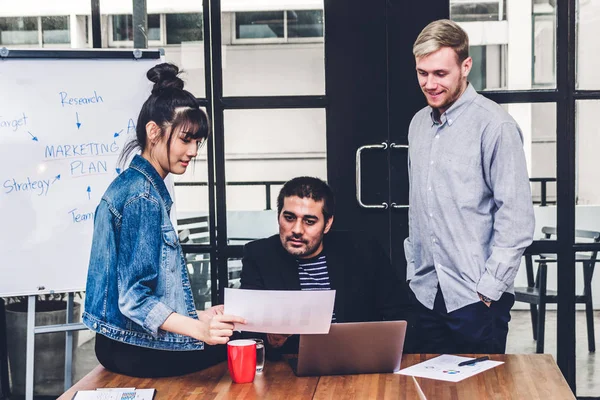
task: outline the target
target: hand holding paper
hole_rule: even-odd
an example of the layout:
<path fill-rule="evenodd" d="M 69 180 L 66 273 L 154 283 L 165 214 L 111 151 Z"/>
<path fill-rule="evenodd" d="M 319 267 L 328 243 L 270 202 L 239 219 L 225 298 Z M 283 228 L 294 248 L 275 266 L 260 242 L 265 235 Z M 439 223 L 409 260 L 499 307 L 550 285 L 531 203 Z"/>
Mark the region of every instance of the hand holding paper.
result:
<path fill-rule="evenodd" d="M 224 312 L 227 314 L 238 315 L 246 319 L 246 324 L 242 326 L 236 325 L 235 330 L 241 330 L 255 332 L 283 334 L 324 334 L 329 333 L 335 297 L 335 290 L 311 291 L 273 291 L 237 289 L 225 288 Z"/>

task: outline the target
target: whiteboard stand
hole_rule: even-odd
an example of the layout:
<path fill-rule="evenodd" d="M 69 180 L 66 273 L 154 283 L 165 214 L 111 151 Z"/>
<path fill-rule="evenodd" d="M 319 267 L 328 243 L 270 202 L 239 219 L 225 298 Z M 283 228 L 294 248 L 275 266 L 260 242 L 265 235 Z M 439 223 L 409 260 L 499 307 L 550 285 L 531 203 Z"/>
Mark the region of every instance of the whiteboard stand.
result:
<path fill-rule="evenodd" d="M 72 317 L 74 298 L 74 293 L 70 292 L 67 298 L 67 318 L 65 324 L 50 325 L 35 327 L 35 321 L 36 295 L 30 295 L 28 298 L 28 305 L 26 355 L 26 386 L 25 388 L 26 400 L 33 400 L 34 382 L 34 352 L 35 334 L 40 334 L 58 332 L 66 332 L 65 347 L 65 360 L 64 391 L 68 390 L 72 385 L 71 372 L 72 374 L 72 361 L 73 355 L 72 351 L 73 337 L 73 331 L 89 329 L 82 323 L 72 323 Z"/>
<path fill-rule="evenodd" d="M 26 400 L 33 400 L 34 369 L 34 353 L 35 317 L 36 295 L 30 295 L 28 299 L 27 335 L 26 348 Z"/>
<path fill-rule="evenodd" d="M 72 376 L 71 372 L 72 368 L 72 362 L 73 356 L 72 352 L 73 346 L 73 331 L 66 331 L 65 346 L 65 359 L 64 382 L 64 391 L 67 391 L 72 385 Z M 74 293 L 69 293 L 67 301 L 66 318 L 66 325 L 68 326 L 73 323 L 72 318 L 73 311 L 73 307 Z"/>

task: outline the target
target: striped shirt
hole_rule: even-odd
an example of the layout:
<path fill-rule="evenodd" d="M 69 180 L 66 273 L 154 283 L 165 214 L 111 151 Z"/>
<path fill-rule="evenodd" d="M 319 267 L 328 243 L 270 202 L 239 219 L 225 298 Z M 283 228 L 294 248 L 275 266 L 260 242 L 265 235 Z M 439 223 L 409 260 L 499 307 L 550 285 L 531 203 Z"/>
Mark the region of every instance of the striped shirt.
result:
<path fill-rule="evenodd" d="M 297 259 L 298 268 L 301 290 L 329 290 L 331 289 L 325 254 L 321 253 L 319 256 L 309 259 Z M 335 312 L 333 312 L 332 318 L 332 322 L 336 322 Z"/>

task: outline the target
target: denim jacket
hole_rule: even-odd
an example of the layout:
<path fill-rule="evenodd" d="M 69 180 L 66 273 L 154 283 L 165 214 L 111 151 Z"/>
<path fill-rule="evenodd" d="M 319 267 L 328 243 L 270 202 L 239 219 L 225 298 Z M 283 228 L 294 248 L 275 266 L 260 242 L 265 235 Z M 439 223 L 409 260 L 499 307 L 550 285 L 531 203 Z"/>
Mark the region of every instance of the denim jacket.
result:
<path fill-rule="evenodd" d="M 94 230 L 86 289 L 85 309 L 82 322 L 90 329 L 115 340 L 138 346 L 167 350 L 203 350 L 204 343 L 193 338 L 158 329 L 173 311 L 197 319 L 184 256 L 175 231 L 169 217 L 172 201 L 163 180 L 149 162 L 137 154 L 126 171 L 120 174 L 109 186 L 95 212 Z"/>

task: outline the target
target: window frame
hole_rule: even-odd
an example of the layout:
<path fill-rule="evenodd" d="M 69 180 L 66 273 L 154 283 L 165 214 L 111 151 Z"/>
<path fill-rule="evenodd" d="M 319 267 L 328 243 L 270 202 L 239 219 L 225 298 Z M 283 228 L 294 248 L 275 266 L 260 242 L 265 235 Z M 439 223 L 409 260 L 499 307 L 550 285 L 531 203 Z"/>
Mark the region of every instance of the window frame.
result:
<path fill-rule="evenodd" d="M 107 47 L 112 48 L 133 48 L 133 40 L 114 40 L 113 19 L 114 16 L 125 15 L 125 16 L 130 15 L 132 16 L 132 14 L 107 14 L 107 32 L 108 40 Z M 166 42 L 165 14 L 161 13 L 147 14 L 150 15 L 159 15 L 159 24 L 160 40 L 148 40 L 148 47 L 155 47 L 164 46 Z"/>
<path fill-rule="evenodd" d="M 162 16 L 161 23 L 161 33 L 163 40 L 164 44 L 161 46 L 168 47 L 178 47 L 182 45 L 182 43 L 204 43 L 204 11 L 199 12 L 172 13 L 165 13 L 160 15 Z M 194 41 L 175 43 L 168 43 L 167 22 L 167 15 L 182 15 L 185 14 L 199 14 L 203 25 L 201 30 L 202 34 L 202 39 L 198 41 Z"/>
<path fill-rule="evenodd" d="M 72 38 L 72 32 L 70 19 L 70 15 L 45 15 L 33 16 L 30 15 L 26 16 L 13 16 L 1 17 L 4 18 L 35 18 L 37 26 L 37 30 L 28 30 L 23 32 L 37 32 L 37 43 L 33 44 L 24 43 L 8 44 L 4 44 L 0 43 L 0 46 L 14 47 L 25 48 L 71 48 Z M 51 18 L 53 17 L 66 17 L 68 26 L 69 38 L 68 43 L 51 43 L 45 44 L 43 38 L 43 33 L 42 18 Z M 89 40 L 89 33 L 88 38 Z"/>
<path fill-rule="evenodd" d="M 319 37 L 309 37 L 295 38 L 297 37 L 290 38 L 288 35 L 288 11 L 295 11 L 286 9 L 284 10 L 268 10 L 271 11 L 281 11 L 283 15 L 284 26 L 283 24 L 284 37 L 280 38 L 237 38 L 236 33 L 236 21 L 238 13 L 242 13 L 247 11 L 232 12 L 230 31 L 232 45 L 259 44 L 285 44 L 308 43 L 324 43 L 324 35 Z M 301 10 L 304 11 L 319 11 L 323 12 L 323 10 L 318 10 Z M 324 30 L 324 23 L 323 25 L 323 32 Z"/>
<path fill-rule="evenodd" d="M 452 19 L 451 13 L 452 5 L 469 4 L 498 4 L 498 19 L 488 20 L 480 20 L 458 21 L 454 22 L 483 22 L 502 21 L 506 21 L 507 19 L 506 7 L 505 4 L 507 0 L 450 0 L 450 19 Z"/>
<path fill-rule="evenodd" d="M 53 16 L 39 16 L 38 19 L 40 47 L 45 48 L 51 47 L 54 48 L 71 48 L 72 38 L 72 33 L 70 17 L 69 15 L 57 15 Z M 68 35 L 69 39 L 67 43 L 47 43 L 49 44 L 44 43 L 43 36 L 44 31 L 43 27 L 42 18 L 52 18 L 54 17 L 65 17 L 67 20 Z"/>

